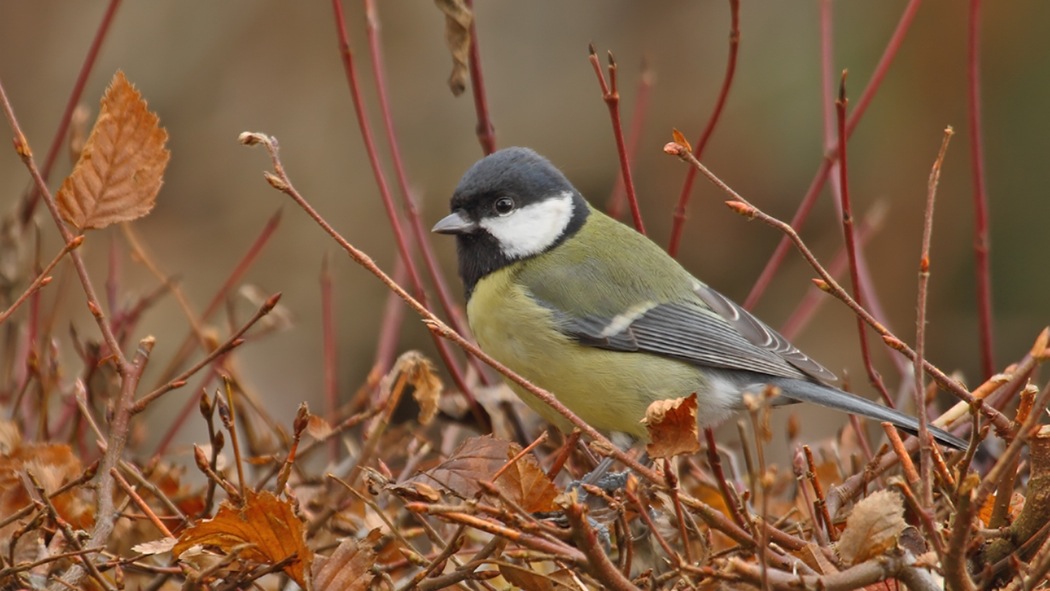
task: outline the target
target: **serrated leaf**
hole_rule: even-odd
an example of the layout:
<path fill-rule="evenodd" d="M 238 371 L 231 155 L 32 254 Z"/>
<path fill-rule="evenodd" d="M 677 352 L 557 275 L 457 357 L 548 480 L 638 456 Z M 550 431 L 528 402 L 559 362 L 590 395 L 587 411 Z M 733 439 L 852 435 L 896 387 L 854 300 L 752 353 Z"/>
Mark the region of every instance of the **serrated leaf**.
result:
<path fill-rule="evenodd" d="M 315 560 L 311 573 L 311 578 L 315 591 L 363 591 L 368 588 L 375 577 L 372 570 L 376 557 L 373 547 L 382 536 L 380 530 L 374 528 L 363 541 L 349 538 L 342 541 L 330 557 L 319 557 Z"/>
<path fill-rule="evenodd" d="M 899 494 L 886 490 L 879 490 L 857 503 L 850 514 L 837 546 L 838 554 L 849 564 L 855 564 L 881 554 L 887 550 L 896 546 L 898 537 L 907 526 L 904 517 L 904 506 Z"/>
<path fill-rule="evenodd" d="M 104 227 L 114 223 L 129 221 L 144 216 L 153 208 L 171 153 L 164 147 L 168 137 L 156 114 L 149 111 L 143 97 L 128 81 L 122 71 L 117 71 L 102 100 L 99 115 L 72 173 L 66 178 L 56 196 L 59 211 L 65 220 L 80 230 Z"/>
<path fill-rule="evenodd" d="M 279 499 L 269 492 L 255 492 L 249 489 L 245 493 L 244 506 L 236 507 L 224 502 L 214 518 L 193 524 L 181 532 L 178 542 L 171 551 L 176 557 L 192 546 L 199 545 L 217 549 L 226 552 L 245 544 L 251 544 L 250 548 L 241 552 L 242 557 L 262 563 L 273 564 L 295 556 L 294 560 L 284 566 L 283 571 L 305 589 L 305 574 L 312 565 L 313 553 L 306 545 L 304 524 L 295 513 L 289 501 Z"/>

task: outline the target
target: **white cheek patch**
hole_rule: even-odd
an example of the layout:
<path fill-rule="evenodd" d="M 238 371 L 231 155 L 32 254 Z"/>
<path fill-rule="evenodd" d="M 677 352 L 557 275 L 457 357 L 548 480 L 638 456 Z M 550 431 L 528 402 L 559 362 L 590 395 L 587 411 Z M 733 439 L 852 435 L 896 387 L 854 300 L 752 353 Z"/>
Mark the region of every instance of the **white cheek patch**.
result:
<path fill-rule="evenodd" d="M 574 210 L 573 193 L 568 190 L 541 201 L 524 206 L 504 217 L 489 217 L 481 220 L 480 226 L 497 240 L 504 255 L 512 259 L 523 258 L 541 253 L 555 243 L 562 235 L 572 219 Z"/>

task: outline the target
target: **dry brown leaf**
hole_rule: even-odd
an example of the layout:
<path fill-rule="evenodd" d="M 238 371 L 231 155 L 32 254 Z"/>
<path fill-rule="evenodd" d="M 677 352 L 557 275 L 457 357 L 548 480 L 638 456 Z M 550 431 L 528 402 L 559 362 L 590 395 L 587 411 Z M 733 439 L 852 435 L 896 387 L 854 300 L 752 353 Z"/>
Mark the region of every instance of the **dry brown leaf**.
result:
<path fill-rule="evenodd" d="M 677 128 L 673 128 L 672 133 L 674 142 L 684 147 L 686 151 L 691 152 L 693 149 L 691 145 L 684 135 Z"/>
<path fill-rule="evenodd" d="M 22 444 L 18 429 L 6 428 L 5 445 L 6 453 L 0 454 L 0 515 L 9 515 L 33 502 L 24 484 L 22 473 L 29 470 L 49 494 L 67 482 L 80 476 L 84 470 L 81 461 L 66 444 L 36 443 Z M 86 529 L 94 523 L 94 505 L 85 499 L 85 492 L 81 489 L 66 492 L 53 498 L 52 502 L 60 516 L 76 528 Z"/>
<path fill-rule="evenodd" d="M 380 529 L 374 529 L 362 540 L 347 538 L 342 541 L 330 557 L 318 556 L 311 570 L 311 579 L 314 591 L 361 591 L 368 589 L 375 575 L 370 571 L 377 557 L 373 548 L 381 537 Z"/>
<path fill-rule="evenodd" d="M 333 430 L 331 426 L 324 418 L 317 415 L 309 414 L 306 431 L 311 437 L 318 440 L 322 440 L 330 436 Z"/>
<path fill-rule="evenodd" d="M 984 504 L 978 511 L 978 517 L 985 527 L 989 527 L 993 510 L 996 503 L 997 493 L 991 493 L 988 497 Z M 1024 506 L 1025 502 L 1025 496 L 1019 492 L 1014 491 L 1011 496 L 1008 511 L 1010 522 L 1016 520 Z"/>
<path fill-rule="evenodd" d="M 236 546 L 251 544 L 251 548 L 241 552 L 242 557 L 262 563 L 274 564 L 293 556 L 298 557 L 283 568 L 285 573 L 305 589 L 305 574 L 313 559 L 312 551 L 306 546 L 303 523 L 294 512 L 290 502 L 278 498 L 268 491 L 256 492 L 249 489 L 245 491 L 244 506 L 235 508 L 228 502 L 223 502 L 214 518 L 193 524 L 181 532 L 178 542 L 172 550 L 176 557 L 192 546 L 198 545 L 217 548 L 221 551 L 228 552 Z"/>
<path fill-rule="evenodd" d="M 413 386 L 413 396 L 419 405 L 420 409 L 418 420 L 420 424 L 425 425 L 429 423 L 437 413 L 439 400 L 443 390 L 443 384 L 437 376 L 431 361 L 417 351 L 408 351 L 400 356 L 389 375 L 394 376 L 404 373 L 408 383 Z"/>
<path fill-rule="evenodd" d="M 156 114 L 149 111 L 143 97 L 127 80 L 122 72 L 118 70 L 102 99 L 99 115 L 72 173 L 66 178 L 55 198 L 63 218 L 78 229 L 101 228 L 114 223 L 129 221 L 144 216 L 153 208 L 170 155 L 165 146 L 168 137 Z"/>
<path fill-rule="evenodd" d="M 846 526 L 837 545 L 838 554 L 850 565 L 858 563 L 883 553 L 887 550 L 896 546 L 898 537 L 907 526 L 904 517 L 904 507 L 900 494 L 887 490 L 879 490 L 857 503 L 847 519 Z"/>
<path fill-rule="evenodd" d="M 511 466 L 507 466 L 507 461 L 521 452 L 521 446 L 486 435 L 465 440 L 446 461 L 431 469 L 418 475 L 410 480 L 424 483 L 433 481 L 450 492 L 464 499 L 472 499 L 480 489 L 478 481 L 491 481 L 499 471 L 504 470 L 493 483 L 510 500 L 530 512 L 553 510 L 553 499 L 557 494 L 557 489 L 530 454 L 521 457 Z"/>
<path fill-rule="evenodd" d="M 677 455 L 698 452 L 701 448 L 698 437 L 697 412 L 697 396 L 694 392 L 690 397 L 655 401 L 648 408 L 644 419 L 650 438 L 646 448 L 649 455 L 654 458 L 669 458 Z"/>
<path fill-rule="evenodd" d="M 499 562 L 498 568 L 504 579 L 516 588 L 526 591 L 547 591 L 574 590 L 579 588 L 568 584 L 549 574 L 540 573 L 528 568 L 505 562 Z"/>
<path fill-rule="evenodd" d="M 446 17 L 446 42 L 453 60 L 453 69 L 448 82 L 450 88 L 454 96 L 459 96 L 465 90 L 468 77 L 468 63 L 471 40 L 470 29 L 474 16 L 464 0 L 434 0 L 438 8 Z"/>

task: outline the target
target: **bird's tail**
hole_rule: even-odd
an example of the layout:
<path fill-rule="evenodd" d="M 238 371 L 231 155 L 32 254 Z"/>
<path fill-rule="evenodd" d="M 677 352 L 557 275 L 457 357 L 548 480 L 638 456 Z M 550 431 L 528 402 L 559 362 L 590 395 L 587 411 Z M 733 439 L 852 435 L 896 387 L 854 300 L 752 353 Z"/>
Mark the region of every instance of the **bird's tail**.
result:
<path fill-rule="evenodd" d="M 850 393 L 828 386 L 808 381 L 786 378 L 769 377 L 763 384 L 755 386 L 756 391 L 766 384 L 778 387 L 782 395 L 790 399 L 817 404 L 826 407 L 892 424 L 898 428 L 913 435 L 917 434 L 919 422 L 916 418 Z M 966 449 L 968 442 L 941 429 L 930 426 L 929 431 L 938 442 L 954 449 Z"/>

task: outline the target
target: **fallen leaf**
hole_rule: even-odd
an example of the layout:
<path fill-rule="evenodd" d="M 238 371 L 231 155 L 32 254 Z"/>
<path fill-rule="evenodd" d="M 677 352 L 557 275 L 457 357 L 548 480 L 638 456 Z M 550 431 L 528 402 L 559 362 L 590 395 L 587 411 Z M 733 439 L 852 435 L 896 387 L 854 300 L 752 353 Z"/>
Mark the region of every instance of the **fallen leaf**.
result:
<path fill-rule="evenodd" d="M 690 397 L 655 401 L 648 408 L 644 419 L 650 438 L 646 448 L 649 455 L 654 458 L 668 458 L 682 454 L 695 453 L 701 449 L 698 437 L 697 412 L 697 396 L 694 392 Z"/>
<path fill-rule="evenodd" d="M 100 112 L 73 171 L 64 181 L 56 196 L 60 212 L 65 220 L 80 230 L 104 227 L 114 223 L 129 221 L 144 216 L 152 209 L 163 180 L 163 174 L 171 154 L 165 147 L 167 133 L 159 124 L 158 116 L 148 110 L 146 102 L 141 95 L 127 80 L 122 71 L 118 70 L 102 99 Z"/>
<path fill-rule="evenodd" d="M 473 15 L 465 0 L 434 0 L 438 8 L 446 17 L 446 42 L 453 60 L 453 69 L 448 82 L 450 88 L 454 96 L 459 96 L 465 90 L 468 77 L 468 63 L 471 41 L 470 28 L 473 21 Z"/>
<path fill-rule="evenodd" d="M 473 499 L 481 489 L 477 481 L 491 481 L 502 470 L 493 483 L 509 500 L 521 506 L 527 512 L 546 511 L 554 509 L 553 502 L 557 489 L 530 454 L 520 457 L 512 466 L 507 466 L 507 461 L 521 452 L 521 446 L 486 435 L 465 440 L 448 459 L 437 466 L 414 477 L 410 481 L 423 482 L 434 482 L 446 490 L 464 499 Z"/>
<path fill-rule="evenodd" d="M 343 540 L 330 557 L 317 556 L 311 571 L 311 580 L 314 591 L 362 591 L 369 588 L 375 576 L 371 570 L 376 558 L 374 547 L 381 537 L 380 529 L 372 529 L 364 539 L 360 540 L 349 538 Z"/>
<path fill-rule="evenodd" d="M 904 507 L 900 494 L 887 490 L 879 490 L 857 503 L 850 514 L 837 546 L 838 554 L 850 565 L 858 563 L 883 553 L 887 550 L 896 546 L 898 537 L 907 526 L 904 517 Z"/>
<path fill-rule="evenodd" d="M 245 493 L 243 506 L 236 507 L 224 501 L 213 519 L 202 521 L 191 525 L 181 532 L 178 542 L 172 550 L 176 557 L 189 548 L 196 545 L 216 548 L 223 552 L 230 552 L 234 547 L 251 544 L 250 548 L 241 552 L 242 557 L 262 563 L 273 564 L 295 556 L 294 560 L 284 566 L 283 571 L 305 589 L 305 575 L 313 560 L 312 551 L 306 546 L 303 523 L 294 512 L 290 502 L 278 498 L 268 491 L 258 492 L 247 489 Z"/>

